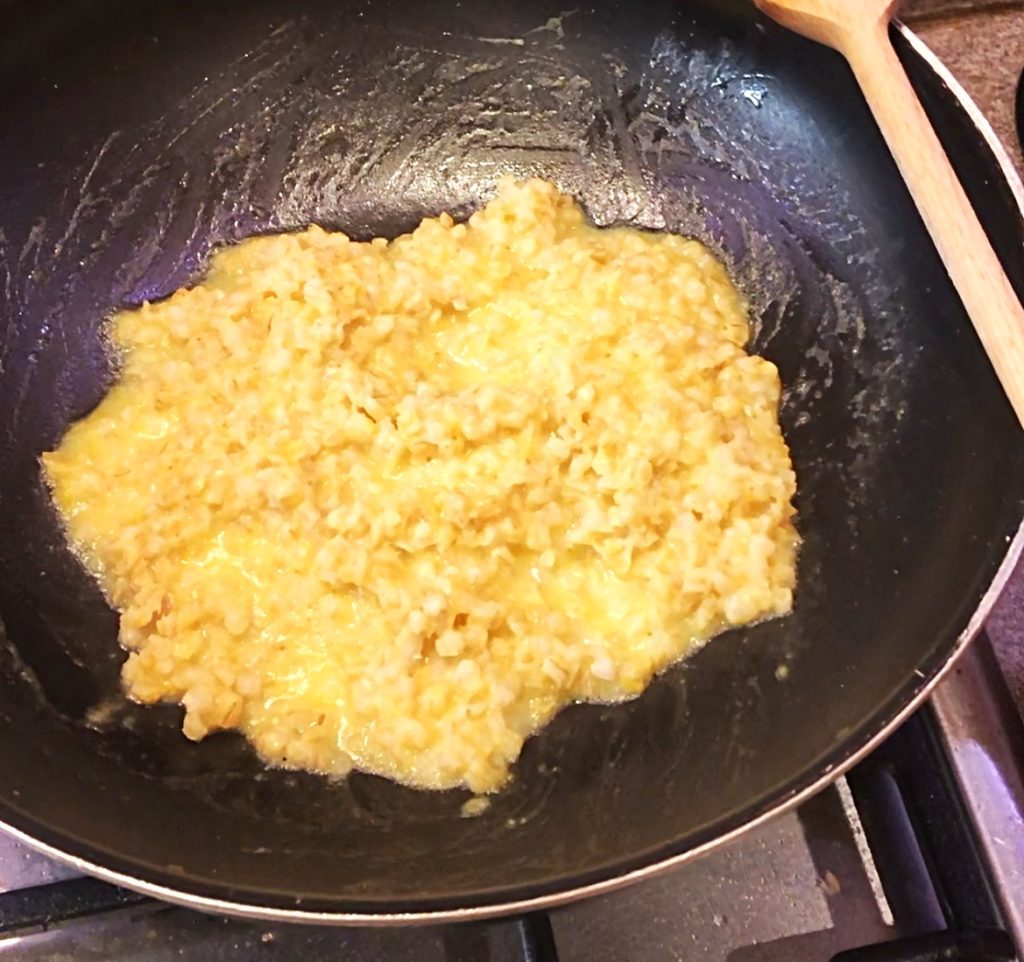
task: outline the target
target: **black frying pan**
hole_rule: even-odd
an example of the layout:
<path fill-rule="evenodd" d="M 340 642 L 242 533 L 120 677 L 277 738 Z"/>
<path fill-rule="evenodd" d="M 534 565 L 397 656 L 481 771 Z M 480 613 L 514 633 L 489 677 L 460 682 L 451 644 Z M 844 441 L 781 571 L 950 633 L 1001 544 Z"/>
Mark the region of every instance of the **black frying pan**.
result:
<path fill-rule="evenodd" d="M 567 10 L 553 0 L 463 0 L 459 2 L 157 2 L 8 3 L 0 51 L 0 467 L 0 822 L 114 880 L 215 909 L 344 922 L 497 912 L 583 893 L 701 850 L 819 787 L 917 702 L 991 604 L 990 584 L 1005 574 L 1024 506 L 1024 439 L 849 74 L 837 56 L 761 22 L 746 3 L 643 0 Z M 357 773 L 340 785 L 312 775 L 265 770 L 238 736 L 220 735 L 194 746 L 179 733 L 179 708 L 142 709 L 118 698 L 117 618 L 65 547 L 36 462 L 101 396 L 113 378 L 101 331 L 113 308 L 160 296 L 199 276 L 211 247 L 255 233 L 319 223 L 359 236 L 392 235 L 443 209 L 462 216 L 486 201 L 500 173 L 547 176 L 580 197 L 594 221 L 664 228 L 699 237 L 721 254 L 754 307 L 753 348 L 777 363 L 787 388 L 781 416 L 799 475 L 800 583 L 791 617 L 721 637 L 629 705 L 572 707 L 526 746 L 511 785 L 475 820 L 458 817 L 462 793 L 425 794 Z M 1004 177 L 959 103 L 905 41 L 900 47 L 1019 289 L 1024 288 L 1024 228 Z"/>

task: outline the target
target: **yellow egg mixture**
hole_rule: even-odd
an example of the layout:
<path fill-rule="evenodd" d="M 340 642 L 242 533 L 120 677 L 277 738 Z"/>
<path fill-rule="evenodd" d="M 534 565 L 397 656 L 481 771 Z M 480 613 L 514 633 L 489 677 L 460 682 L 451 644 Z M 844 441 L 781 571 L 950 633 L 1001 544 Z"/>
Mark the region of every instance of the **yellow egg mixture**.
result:
<path fill-rule="evenodd" d="M 773 364 L 745 353 L 746 308 L 721 265 L 700 243 L 676 236 L 590 227 L 573 199 L 538 180 L 502 183 L 497 197 L 463 225 L 442 214 L 396 240 L 361 243 L 321 230 L 252 239 L 218 253 L 203 283 L 112 319 L 112 337 L 123 354 L 123 376 L 105 399 L 42 460 L 71 538 L 120 612 L 126 690 L 140 702 L 181 701 L 188 738 L 237 727 L 272 764 L 336 774 L 357 767 L 419 787 L 494 790 L 504 783 L 525 739 L 570 701 L 622 699 L 640 692 L 653 675 L 719 630 L 788 612 L 795 580 L 794 475 L 777 420 L 781 384 Z"/>

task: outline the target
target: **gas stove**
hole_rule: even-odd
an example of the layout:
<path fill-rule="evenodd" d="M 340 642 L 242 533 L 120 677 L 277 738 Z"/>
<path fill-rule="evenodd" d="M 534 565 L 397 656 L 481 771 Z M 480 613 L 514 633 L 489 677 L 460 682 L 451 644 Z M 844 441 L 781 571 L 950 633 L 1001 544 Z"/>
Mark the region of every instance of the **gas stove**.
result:
<path fill-rule="evenodd" d="M 931 960 L 1015 960 L 1024 955 L 1024 567 L 1013 577 L 985 635 L 972 647 L 926 705 L 873 754 L 819 796 L 694 863 L 616 893 L 526 918 L 439 927 L 355 930 L 273 925 L 219 918 L 169 906 L 84 876 L 0 835 L 0 958 L 20 962 L 93 959 L 156 962 L 184 957 L 197 962 L 272 959 L 432 962 L 579 962 L 595 960 L 726 960 L 730 962 L 927 962 Z M 916 25 L 979 102 L 1006 143 L 1013 134 L 1013 86 L 1024 56 L 1024 9 L 1001 0 L 916 0 L 905 7 L 924 18 Z M 993 51 L 1017 46 L 1013 79 L 999 74 L 1006 64 Z"/>
<path fill-rule="evenodd" d="M 673 872 L 613 894 L 523 919 L 443 927 L 347 930 L 298 926 L 274 926 L 216 918 L 162 904 L 78 875 L 6 838 L 0 843 L 0 928 L 0 957 L 19 962 L 50 960 L 252 960 L 277 958 L 366 962 L 582 962 L 586 960 L 725 960 L 729 962 L 991 960 L 1018 960 L 1024 943 L 1024 729 L 988 639 L 981 638 L 927 705 L 871 756 L 825 792 L 721 850 Z"/>

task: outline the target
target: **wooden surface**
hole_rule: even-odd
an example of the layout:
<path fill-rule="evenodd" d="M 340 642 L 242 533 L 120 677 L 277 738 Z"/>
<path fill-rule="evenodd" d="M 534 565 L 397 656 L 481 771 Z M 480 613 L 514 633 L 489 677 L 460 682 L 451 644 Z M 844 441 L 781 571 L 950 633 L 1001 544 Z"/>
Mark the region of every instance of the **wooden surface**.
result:
<path fill-rule="evenodd" d="M 1023 177 L 1024 162 L 1015 123 L 1014 100 L 1019 76 L 1024 67 L 1024 4 L 1017 0 L 1007 3 L 1000 0 L 904 0 L 899 14 L 936 53 L 987 117 Z M 1007 584 L 985 627 L 1022 718 L 1024 714 L 1024 562 L 1023 558 Z"/>
<path fill-rule="evenodd" d="M 950 0 L 904 0 L 902 16 L 947 65 L 991 122 L 996 132 L 1018 165 L 1018 170 L 1024 177 L 1024 164 L 1015 129 L 1013 105 L 1017 79 L 1024 66 L 1024 4 L 1019 1 L 993 5 L 990 0 L 969 0 L 951 11 Z M 1020 712 L 1024 717 L 1024 565 L 1023 561 L 1010 579 L 989 620 L 986 629 Z"/>
<path fill-rule="evenodd" d="M 1009 399 L 1024 428 L 1024 311 L 938 140 L 890 42 L 887 23 L 895 0 L 755 0 L 760 8 L 788 28 L 838 49 L 847 59 L 923 219 Z"/>

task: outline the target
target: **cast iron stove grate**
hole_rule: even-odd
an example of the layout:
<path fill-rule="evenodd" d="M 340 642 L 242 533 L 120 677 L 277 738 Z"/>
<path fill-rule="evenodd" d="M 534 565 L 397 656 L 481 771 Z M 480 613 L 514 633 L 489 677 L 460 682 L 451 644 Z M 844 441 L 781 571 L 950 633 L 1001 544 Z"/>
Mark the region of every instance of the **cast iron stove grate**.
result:
<path fill-rule="evenodd" d="M 832 962 L 1007 962 L 1018 959 L 967 809 L 939 737 L 932 708 L 925 707 L 846 777 L 897 931 L 912 935 L 892 941 L 849 948 L 832 957 Z M 160 903 L 94 879 L 79 877 L 0 894 L 0 933 L 29 947 L 34 934 L 120 914 L 161 911 Z M 516 919 L 507 940 L 514 957 L 525 962 L 557 962 L 560 952 L 549 916 L 541 913 Z M 511 926 L 509 922 L 496 922 L 446 927 L 441 941 L 446 962 L 484 962 L 492 959 L 489 929 Z M 345 949 L 336 958 L 352 958 Z M 325 930 L 326 945 L 330 944 L 330 930 Z"/>

